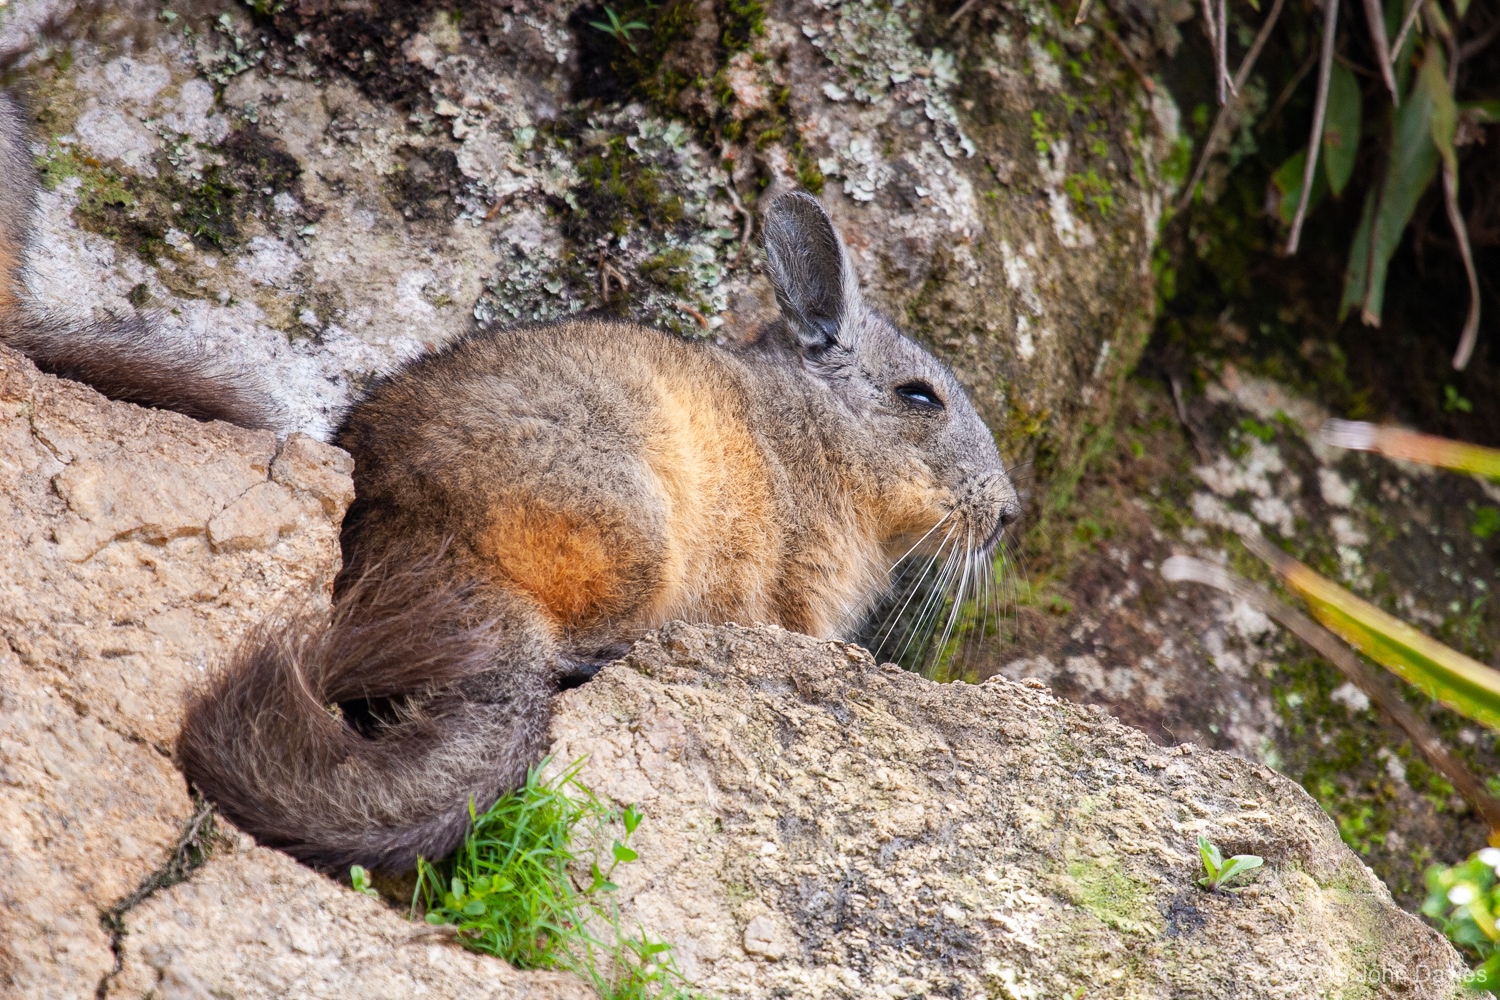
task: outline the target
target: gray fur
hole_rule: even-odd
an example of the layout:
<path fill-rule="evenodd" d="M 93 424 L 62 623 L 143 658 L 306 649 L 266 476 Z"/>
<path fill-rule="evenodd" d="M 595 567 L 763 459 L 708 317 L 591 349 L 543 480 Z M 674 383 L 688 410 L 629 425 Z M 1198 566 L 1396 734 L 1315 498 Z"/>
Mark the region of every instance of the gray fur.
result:
<path fill-rule="evenodd" d="M 409 364 L 379 384 L 351 410 L 336 440 L 355 457 L 356 498 L 342 527 L 344 559 L 331 625 L 266 630 L 189 710 L 180 746 L 187 777 L 243 829 L 307 862 L 336 871 L 355 863 L 396 871 L 449 851 L 462 835 L 470 806 L 484 810 L 546 752 L 547 704 L 557 686 L 667 619 L 765 621 L 817 635 L 844 635 L 874 603 L 896 558 L 938 524 L 952 544 L 987 552 L 1016 511 L 1016 498 L 991 437 L 949 370 L 862 302 L 848 255 L 817 201 L 798 194 L 773 205 L 766 229 L 771 272 L 786 317 L 745 348 L 729 350 L 630 324 L 584 320 L 472 334 Z M 511 549 L 519 546 L 576 578 L 556 595 L 532 584 Z M 666 483 L 681 472 L 708 483 L 672 500 Z M 899 390 L 921 385 L 937 399 L 922 404 Z M 373 706 L 374 725 L 361 728 L 361 698 Z M 557 608 L 583 593 L 593 595 L 565 614 Z M 674 584 L 683 564 L 698 576 Z M 343 722 L 326 709 L 346 702 Z"/>
<path fill-rule="evenodd" d="M 280 412 L 248 373 L 230 371 L 188 346 L 166 338 L 141 315 L 113 316 L 83 323 L 62 320 L 26 302 L 20 274 L 31 237 L 38 182 L 29 151 L 29 130 L 25 113 L 13 95 L 0 90 L 0 341 L 29 356 L 38 367 L 51 374 L 88 384 L 110 398 L 176 411 L 202 420 L 221 419 L 249 427 L 274 427 Z"/>

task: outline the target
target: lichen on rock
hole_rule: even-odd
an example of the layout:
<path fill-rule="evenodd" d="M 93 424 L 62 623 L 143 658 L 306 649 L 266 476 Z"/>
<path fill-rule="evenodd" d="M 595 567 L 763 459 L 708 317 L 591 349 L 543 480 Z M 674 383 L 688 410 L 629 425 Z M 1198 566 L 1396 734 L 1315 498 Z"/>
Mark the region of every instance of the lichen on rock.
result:
<path fill-rule="evenodd" d="M 1337 829 L 1300 787 L 1264 767 L 1188 745 L 1165 749 L 1101 712 L 1061 702 L 1037 683 L 937 684 L 873 659 L 862 649 L 767 628 L 699 627 L 679 623 L 643 640 L 585 687 L 562 696 L 553 726 L 555 766 L 583 757 L 582 781 L 621 805 L 634 802 L 647 816 L 630 841 L 642 860 L 617 870 L 622 920 L 672 944 L 685 973 L 700 989 L 724 997 L 972 996 L 1226 997 L 1459 995 L 1462 965 L 1441 936 L 1395 906 L 1385 888 L 1340 841 Z M 1230 852 L 1263 855 L 1266 871 L 1241 893 L 1203 891 L 1195 838 L 1201 832 Z"/>

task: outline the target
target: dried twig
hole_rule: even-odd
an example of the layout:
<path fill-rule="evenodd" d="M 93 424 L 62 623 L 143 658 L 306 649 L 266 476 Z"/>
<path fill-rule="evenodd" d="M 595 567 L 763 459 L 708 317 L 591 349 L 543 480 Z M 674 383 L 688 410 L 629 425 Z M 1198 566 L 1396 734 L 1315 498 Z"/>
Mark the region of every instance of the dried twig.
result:
<path fill-rule="evenodd" d="M 607 304 L 611 298 L 610 281 L 614 281 L 622 291 L 628 291 L 629 283 L 622 273 L 608 261 L 607 246 L 600 244 L 598 256 L 599 280 L 599 292 L 601 300 Z"/>
<path fill-rule="evenodd" d="M 743 204 L 731 178 L 723 185 L 734 208 L 745 220 L 742 228 L 739 248 L 731 265 L 731 269 L 738 269 L 753 233 L 754 216 Z"/>
<path fill-rule="evenodd" d="M 1346 644 L 1327 629 L 1259 587 L 1214 564 L 1186 556 L 1172 556 L 1161 567 L 1162 576 L 1171 582 L 1188 581 L 1212 587 L 1246 602 L 1287 629 L 1331 663 L 1400 728 L 1435 769 L 1441 773 L 1494 830 L 1500 830 L 1500 801 L 1490 794 L 1474 774 L 1450 753 L 1433 727 L 1418 716 L 1385 678 L 1356 657 Z M 1272 547 L 1260 537 L 1245 537 L 1245 545 L 1258 555 Z"/>
<path fill-rule="evenodd" d="M 1168 379 L 1178 419 L 1188 435 L 1201 465 L 1209 465 L 1212 460 L 1212 452 L 1206 444 L 1202 433 L 1190 418 L 1186 408 L 1180 380 L 1176 375 L 1169 374 Z"/>
<path fill-rule="evenodd" d="M 1218 27 L 1216 62 L 1218 100 L 1222 107 L 1227 101 L 1226 87 L 1231 93 L 1235 90 L 1229 79 L 1227 62 L 1228 36 L 1228 21 L 1227 0 L 1218 0 L 1218 13 L 1217 17 Z"/>
<path fill-rule="evenodd" d="M 1491 44 L 1500 36 L 1500 21 L 1497 21 L 1490 29 L 1483 34 L 1463 44 L 1459 49 L 1459 61 L 1465 61 L 1480 53 Z"/>
<path fill-rule="evenodd" d="M 1256 127 L 1257 134 L 1264 134 L 1273 123 L 1295 92 L 1297 88 L 1316 63 L 1319 53 L 1315 50 L 1310 52 L 1299 68 L 1293 75 Z"/>
<path fill-rule="evenodd" d="M 1082 24 L 1087 15 L 1092 0 L 1081 0 L 1074 22 L 1075 26 Z"/>
<path fill-rule="evenodd" d="M 1389 54 L 1392 64 L 1398 58 L 1408 35 L 1414 26 L 1425 0 L 1412 0 L 1412 4 L 1392 47 Z"/>
<path fill-rule="evenodd" d="M 947 27 L 951 28 L 977 4 L 978 0 L 966 0 L 950 17 L 947 23 Z"/>
<path fill-rule="evenodd" d="M 1179 210 L 1184 209 L 1191 201 L 1194 192 L 1227 127 L 1228 119 L 1232 107 L 1237 105 L 1237 101 L 1222 107 L 1216 118 L 1205 142 L 1204 148 L 1191 179 L 1179 202 Z M 1284 0 L 1276 0 L 1236 73 L 1234 80 L 1236 100 L 1248 80 L 1250 74 L 1282 11 Z"/>
<path fill-rule="evenodd" d="M 695 308 L 681 300 L 674 301 L 674 307 L 679 310 L 686 313 L 696 320 L 702 329 L 709 329 L 710 325 L 708 318 L 701 312 Z"/>
<path fill-rule="evenodd" d="M 1100 30 L 1115 46 L 1128 66 L 1135 72 L 1143 86 L 1150 95 L 1155 93 L 1155 84 L 1144 68 L 1129 50 L 1121 38 L 1111 28 L 1101 25 Z"/>
<path fill-rule="evenodd" d="M 485 221 L 492 221 L 512 199 L 517 192 L 513 191 L 500 195 L 493 204 L 487 211 L 484 217 Z"/>
<path fill-rule="evenodd" d="M 1462 370 L 1467 366 L 1475 346 L 1480 315 L 1480 293 L 1478 278 L 1466 225 L 1461 213 L 1458 198 L 1458 176 L 1455 150 L 1450 150 L 1452 158 L 1445 156 L 1443 166 L 1443 183 L 1446 209 L 1465 267 L 1470 289 L 1470 306 L 1452 365 L 1457 370 Z M 1455 36 L 1451 33 L 1447 41 L 1451 55 L 1447 69 L 1447 81 L 1450 92 L 1456 90 L 1458 65 L 1463 59 Z"/>
<path fill-rule="evenodd" d="M 1396 83 L 1392 68 L 1392 59 L 1388 43 L 1384 17 L 1379 0 L 1364 0 L 1365 11 L 1377 60 L 1384 80 L 1395 105 L 1399 103 Z"/>
<path fill-rule="evenodd" d="M 1300 194 L 1286 250 L 1286 255 L 1294 255 L 1297 250 L 1316 171 L 1326 116 L 1336 35 L 1339 0 L 1325 0 L 1325 18 L 1317 94 L 1308 150 L 1306 156 Z"/>
<path fill-rule="evenodd" d="M 1216 61 L 1219 48 L 1220 33 L 1215 14 L 1214 0 L 1201 0 L 1201 9 L 1209 41 L 1215 52 Z M 1224 103 L 1222 93 L 1223 87 L 1221 74 L 1216 84 L 1220 105 Z"/>

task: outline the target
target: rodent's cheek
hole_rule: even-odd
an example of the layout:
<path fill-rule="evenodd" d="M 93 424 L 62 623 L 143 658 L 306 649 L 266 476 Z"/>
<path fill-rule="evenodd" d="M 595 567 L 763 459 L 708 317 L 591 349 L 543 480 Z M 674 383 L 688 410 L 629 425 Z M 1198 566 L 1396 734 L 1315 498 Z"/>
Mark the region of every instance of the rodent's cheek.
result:
<path fill-rule="evenodd" d="M 888 539 L 910 538 L 914 543 L 918 537 L 931 533 L 922 546 L 934 550 L 947 536 L 946 527 L 955 520 L 951 515 L 956 506 L 952 492 L 931 482 L 925 478 L 921 481 L 910 481 L 901 483 L 885 492 L 881 499 L 882 509 L 880 519 L 883 536 Z M 955 526 L 955 532 L 962 528 Z"/>

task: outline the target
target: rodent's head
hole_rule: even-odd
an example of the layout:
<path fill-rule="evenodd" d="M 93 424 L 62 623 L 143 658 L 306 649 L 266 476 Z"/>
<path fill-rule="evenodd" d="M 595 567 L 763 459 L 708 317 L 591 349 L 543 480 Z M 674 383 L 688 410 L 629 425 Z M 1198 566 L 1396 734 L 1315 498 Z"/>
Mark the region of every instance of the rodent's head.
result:
<path fill-rule="evenodd" d="M 849 254 L 820 202 L 808 195 L 793 192 L 775 200 L 764 223 L 764 241 L 770 273 L 786 328 L 777 335 L 783 347 L 797 353 L 806 372 L 826 387 L 847 418 L 854 440 L 840 443 L 855 450 L 875 483 L 855 501 L 879 518 L 880 541 L 897 555 L 912 548 L 932 555 L 955 545 L 969 551 L 990 552 L 1019 512 L 1019 502 L 991 434 L 948 367 L 864 303 Z"/>

